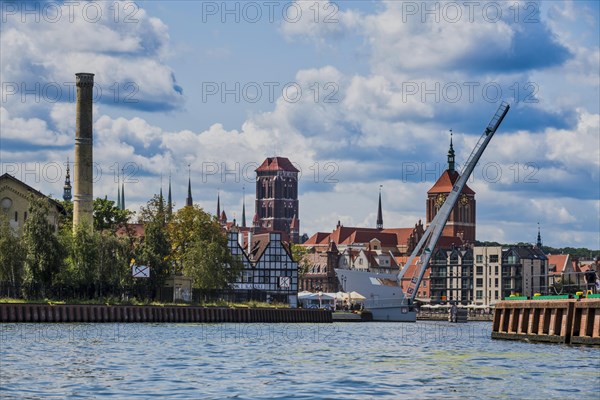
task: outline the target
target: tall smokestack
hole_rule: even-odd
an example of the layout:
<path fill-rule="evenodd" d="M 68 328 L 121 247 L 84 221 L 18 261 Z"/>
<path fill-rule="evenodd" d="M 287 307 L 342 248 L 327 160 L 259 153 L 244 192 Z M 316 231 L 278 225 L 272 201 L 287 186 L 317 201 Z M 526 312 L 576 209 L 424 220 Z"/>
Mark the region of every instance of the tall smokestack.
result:
<path fill-rule="evenodd" d="M 90 73 L 76 73 L 76 80 L 77 91 L 76 104 L 76 128 L 75 151 L 74 176 L 73 217 L 73 229 L 75 230 L 77 225 L 82 224 L 86 224 L 91 232 L 93 228 L 93 151 L 92 114 L 93 82 L 94 74 Z"/>

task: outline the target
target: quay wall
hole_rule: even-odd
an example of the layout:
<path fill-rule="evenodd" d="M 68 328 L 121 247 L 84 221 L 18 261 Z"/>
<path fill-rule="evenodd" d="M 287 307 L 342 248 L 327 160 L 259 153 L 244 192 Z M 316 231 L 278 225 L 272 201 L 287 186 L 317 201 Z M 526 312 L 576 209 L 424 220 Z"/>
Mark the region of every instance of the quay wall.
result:
<path fill-rule="evenodd" d="M 94 322 L 99 323 L 128 322 L 155 323 L 159 322 L 176 323 L 219 323 L 226 322 L 243 323 L 332 323 L 332 311 L 313 309 L 285 309 L 263 308 L 234 308 L 222 307 L 160 306 L 82 305 L 61 305 L 2 303 L 0 307 L 0 322 L 25 322 L 30 323 L 41 322 L 45 323 L 54 322 Z"/>
<path fill-rule="evenodd" d="M 492 339 L 522 340 L 536 342 L 546 342 L 568 344 L 580 344 L 600 346 L 600 299 L 587 299 L 537 300 L 518 300 L 502 301 L 496 305 L 493 321 Z"/>

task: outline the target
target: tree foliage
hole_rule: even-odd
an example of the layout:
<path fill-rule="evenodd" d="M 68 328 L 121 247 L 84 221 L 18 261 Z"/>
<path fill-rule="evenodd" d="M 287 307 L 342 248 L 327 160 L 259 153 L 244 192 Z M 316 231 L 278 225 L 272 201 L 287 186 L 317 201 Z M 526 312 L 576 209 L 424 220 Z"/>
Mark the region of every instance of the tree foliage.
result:
<path fill-rule="evenodd" d="M 173 216 L 168 228 L 169 237 L 171 242 L 171 254 L 176 273 L 182 273 L 194 279 L 194 287 L 204 289 L 217 289 L 226 288 L 237 276 L 243 267 L 241 261 L 233 257 L 227 247 L 227 239 L 220 225 L 207 213 L 197 206 L 180 208 Z"/>
<path fill-rule="evenodd" d="M 100 198 L 96 198 L 93 203 L 94 223 L 94 229 L 99 231 L 108 230 L 114 231 L 119 227 L 127 223 L 132 216 L 132 212 L 126 209 L 122 210 L 115 206 L 115 201 L 109 200 L 105 197 L 104 199 Z"/>
<path fill-rule="evenodd" d="M 17 290 L 21 285 L 23 272 L 24 252 L 19 238 L 10 225 L 8 219 L 4 213 L 0 213 L 0 282 L 7 282 L 10 288 L 11 295 L 18 296 Z"/>
<path fill-rule="evenodd" d="M 146 284 L 153 287 L 159 287 L 164 285 L 165 279 L 171 274 L 171 246 L 167 231 L 167 224 L 169 217 L 166 212 L 162 196 L 156 196 L 141 208 L 141 220 L 144 226 L 145 237 L 137 258 L 138 264 L 144 264 L 150 266 L 150 278 L 146 280 Z"/>
<path fill-rule="evenodd" d="M 299 277 L 304 276 L 309 270 L 311 265 L 307 255 L 308 251 L 306 247 L 296 244 L 292 244 L 291 248 L 292 256 L 293 260 L 298 263 L 298 273 Z"/>
<path fill-rule="evenodd" d="M 31 196 L 29 202 L 28 218 L 24 225 L 23 230 L 22 242 L 25 256 L 23 280 L 23 286 L 25 295 L 29 297 L 45 297 L 47 291 L 51 286 L 53 282 L 53 278 L 60 269 L 65 255 L 65 250 L 55 234 L 53 225 L 49 223 L 48 218 L 50 206 L 49 201 L 45 198 L 40 198 Z"/>

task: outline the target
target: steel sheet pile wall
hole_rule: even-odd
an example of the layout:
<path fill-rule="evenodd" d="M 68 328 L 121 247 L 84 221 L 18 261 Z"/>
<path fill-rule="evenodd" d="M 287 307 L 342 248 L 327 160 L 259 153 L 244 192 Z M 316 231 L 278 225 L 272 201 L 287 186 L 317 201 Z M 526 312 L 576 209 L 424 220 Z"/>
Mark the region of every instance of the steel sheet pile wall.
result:
<path fill-rule="evenodd" d="M 600 299 L 567 299 L 563 300 L 528 300 L 504 301 L 497 304 L 494 315 L 492 334 L 492 339 L 524 340 L 528 341 L 577 344 L 600 345 Z"/>
<path fill-rule="evenodd" d="M 213 307 L 190 307 L 126 306 L 86 305 L 5 304 L 0 304 L 0 322 L 163 322 L 192 322 L 203 323 L 240 322 L 307 323 L 332 323 L 332 315 L 331 311 L 312 309 L 228 308 Z"/>

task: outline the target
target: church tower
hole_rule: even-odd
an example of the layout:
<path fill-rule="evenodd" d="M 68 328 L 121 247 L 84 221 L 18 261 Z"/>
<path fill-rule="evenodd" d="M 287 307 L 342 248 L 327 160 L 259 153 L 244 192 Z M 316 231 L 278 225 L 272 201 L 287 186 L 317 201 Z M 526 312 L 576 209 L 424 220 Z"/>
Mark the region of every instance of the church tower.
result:
<path fill-rule="evenodd" d="M 457 202 L 450 215 L 442 234 L 444 236 L 452 236 L 459 237 L 465 242 L 474 243 L 476 236 L 476 211 L 475 192 L 466 185 L 465 185 Z M 447 197 L 460 175 L 455 169 L 455 152 L 453 148 L 452 137 L 452 130 L 451 135 L 450 145 L 447 157 L 448 167 L 442 174 L 434 185 L 427 193 L 426 212 L 427 220 L 427 225 L 429 225 L 445 201 Z"/>
<path fill-rule="evenodd" d="M 66 174 L 63 193 L 63 200 L 69 203 L 72 199 L 72 187 L 70 181 L 70 174 L 69 161 L 67 158 L 66 173 Z"/>
<path fill-rule="evenodd" d="M 258 219 L 258 228 L 263 231 L 277 231 L 282 232 L 291 240 L 299 240 L 291 234 L 292 221 L 295 216 L 294 229 L 299 232 L 300 221 L 299 216 L 298 185 L 298 176 L 299 170 L 295 168 L 288 158 L 282 157 L 268 157 L 256 170 L 256 195 L 255 208 Z"/>

